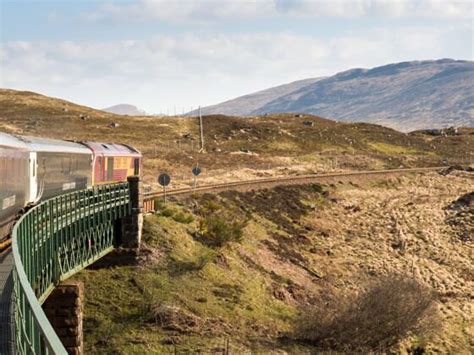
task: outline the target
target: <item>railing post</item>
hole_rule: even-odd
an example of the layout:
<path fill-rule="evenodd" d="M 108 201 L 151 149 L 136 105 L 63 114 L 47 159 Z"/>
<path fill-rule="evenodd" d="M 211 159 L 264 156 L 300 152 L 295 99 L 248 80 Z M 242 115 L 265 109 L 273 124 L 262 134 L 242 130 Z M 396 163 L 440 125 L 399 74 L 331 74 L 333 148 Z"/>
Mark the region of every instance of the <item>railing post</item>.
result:
<path fill-rule="evenodd" d="M 142 230 L 143 224 L 143 200 L 144 196 L 143 191 L 143 186 L 140 180 L 139 176 L 130 176 L 128 179 L 130 195 L 131 209 L 131 214 L 124 217 L 122 220 L 121 232 L 122 246 L 126 248 L 139 248 L 141 243 Z"/>

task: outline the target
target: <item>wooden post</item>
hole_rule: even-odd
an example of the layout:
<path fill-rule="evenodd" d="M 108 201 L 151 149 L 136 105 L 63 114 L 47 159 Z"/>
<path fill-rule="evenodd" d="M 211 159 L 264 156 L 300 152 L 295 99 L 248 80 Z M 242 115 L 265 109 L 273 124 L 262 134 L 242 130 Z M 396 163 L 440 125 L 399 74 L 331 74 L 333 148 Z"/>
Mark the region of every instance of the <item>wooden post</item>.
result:
<path fill-rule="evenodd" d="M 201 145 L 200 152 L 204 151 L 204 143 L 203 126 L 203 122 L 202 117 L 201 108 L 199 105 L 199 115 L 200 131 L 200 135 Z"/>

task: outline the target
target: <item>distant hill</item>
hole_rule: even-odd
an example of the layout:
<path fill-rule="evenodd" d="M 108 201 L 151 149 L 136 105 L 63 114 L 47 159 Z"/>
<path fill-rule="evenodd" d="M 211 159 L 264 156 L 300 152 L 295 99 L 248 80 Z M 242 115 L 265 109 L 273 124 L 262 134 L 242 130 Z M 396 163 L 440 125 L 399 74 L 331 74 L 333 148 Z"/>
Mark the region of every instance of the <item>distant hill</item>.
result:
<path fill-rule="evenodd" d="M 128 104 L 119 104 L 103 109 L 103 111 L 120 115 L 139 116 L 143 116 L 148 114 L 144 111 L 139 109 L 136 106 Z"/>
<path fill-rule="evenodd" d="M 222 114 L 232 116 L 248 116 L 253 114 L 253 112 L 257 112 L 264 106 L 282 97 L 289 95 L 294 92 L 297 92 L 301 89 L 315 83 L 325 78 L 311 78 L 293 82 L 250 94 L 215 105 L 202 108 L 202 114 Z M 193 115 L 199 112 L 195 110 L 190 113 Z"/>
<path fill-rule="evenodd" d="M 247 116 L 263 115 L 267 113 L 288 112 L 308 113 L 344 121 L 361 121 L 380 124 L 404 131 L 429 128 L 439 128 L 451 126 L 474 126 L 474 62 L 448 59 L 431 61 L 416 61 L 391 64 L 371 69 L 351 69 L 326 78 L 307 79 L 276 87 L 203 108 L 203 114 L 220 114 Z"/>

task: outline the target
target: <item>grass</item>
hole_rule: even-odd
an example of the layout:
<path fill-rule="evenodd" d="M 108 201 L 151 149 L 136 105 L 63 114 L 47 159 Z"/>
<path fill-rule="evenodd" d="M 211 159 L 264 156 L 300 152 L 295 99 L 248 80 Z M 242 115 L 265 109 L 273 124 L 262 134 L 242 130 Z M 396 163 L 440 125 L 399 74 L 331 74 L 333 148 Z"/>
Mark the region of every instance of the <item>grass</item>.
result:
<path fill-rule="evenodd" d="M 370 142 L 368 144 L 370 148 L 378 152 L 389 155 L 395 155 L 406 154 L 410 155 L 423 153 L 423 152 L 416 149 L 413 149 L 405 146 L 401 146 L 390 144 L 379 142 Z"/>
<path fill-rule="evenodd" d="M 85 330 L 85 353 L 147 353 L 222 352 L 224 342 L 230 341 L 232 353 L 283 351 L 290 353 L 312 353 L 324 347 L 311 336 L 293 336 L 302 323 L 302 314 L 314 314 L 305 310 L 325 310 L 327 314 L 351 321 L 350 329 L 356 328 L 354 318 L 359 304 L 371 311 L 373 302 L 364 302 L 362 295 L 386 273 L 406 264 L 404 256 L 391 252 L 387 244 L 391 240 L 381 236 L 368 240 L 365 234 L 354 231 L 351 238 L 339 227 L 340 219 L 359 214 L 361 210 L 345 208 L 343 194 L 352 195 L 345 188 L 357 189 L 353 185 L 343 186 L 338 184 L 333 187 L 316 185 L 288 186 L 255 192 L 223 192 L 218 195 L 198 194 L 178 202 L 169 202 L 166 206 L 172 213 L 159 213 L 145 218 L 143 239 L 145 244 L 137 265 L 110 267 L 97 270 L 85 270 L 78 275 L 86 285 Z M 240 240 L 210 246 L 196 237 L 200 222 L 210 215 L 228 216 L 247 221 Z M 363 348 L 369 352 L 382 345 L 395 352 L 410 348 L 415 349 L 454 349 L 438 342 L 425 347 L 423 337 L 413 334 L 399 345 L 389 339 L 362 344 L 366 337 L 349 337 L 360 343 L 349 349 Z M 388 185 L 368 183 L 353 193 L 358 194 L 368 188 L 374 188 L 375 194 L 398 185 L 394 179 Z M 393 293 L 395 301 L 411 306 L 404 300 L 405 291 Z M 182 214 L 194 217 L 188 224 L 177 221 L 175 217 Z M 332 349 L 346 349 L 326 337 L 324 341 Z M 365 327 L 377 316 L 385 317 L 383 310 L 369 315 Z M 467 337 L 461 336 L 460 349 L 465 349 Z M 334 294 L 340 295 L 349 304 L 330 297 Z M 387 288 L 382 295 L 375 300 L 387 300 Z M 328 211 L 337 212 L 337 218 L 331 220 Z M 337 303 L 342 311 L 330 313 Z M 328 328 L 341 322 L 326 323 Z M 319 316 L 313 326 L 321 323 Z M 385 265 L 372 269 L 375 264 Z"/>
<path fill-rule="evenodd" d="M 175 346 L 179 351 L 203 349 L 207 350 L 229 338 L 234 349 L 264 349 L 288 346 L 279 343 L 279 335 L 290 331 L 298 315 L 298 308 L 273 296 L 276 281 L 288 286 L 289 279 L 275 274 L 251 263 L 243 254 L 259 253 L 261 246 L 260 242 L 269 238 L 268 228 L 275 228 L 274 224 L 258 213 L 249 217 L 249 213 L 240 210 L 239 200 L 249 198 L 245 195 L 228 197 L 196 196 L 194 210 L 177 203 L 168 203 L 166 208 L 173 213 L 160 213 L 146 218 L 143 237 L 151 259 L 141 266 L 124 266 L 82 271 L 77 278 L 84 281 L 86 290 L 85 325 L 86 353 L 117 352 L 131 354 L 143 351 L 150 353 L 172 352 Z M 240 242 L 228 241 L 224 244 L 209 246 L 194 236 L 200 221 L 211 215 L 227 215 L 233 212 L 238 220 L 244 218 L 249 222 L 242 226 Z M 314 187 L 308 189 L 307 199 L 319 201 L 320 190 Z M 193 215 L 193 220 L 186 224 L 176 220 L 175 215 Z M 306 347 L 296 343 L 288 345 L 292 350 Z M 280 191 L 281 199 L 292 192 Z"/>

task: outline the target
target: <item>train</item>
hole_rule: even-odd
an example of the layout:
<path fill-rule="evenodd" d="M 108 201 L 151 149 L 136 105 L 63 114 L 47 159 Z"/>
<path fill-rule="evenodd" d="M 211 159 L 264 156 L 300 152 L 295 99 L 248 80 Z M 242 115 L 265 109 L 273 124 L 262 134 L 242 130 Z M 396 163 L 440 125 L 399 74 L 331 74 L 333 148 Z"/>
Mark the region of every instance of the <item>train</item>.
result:
<path fill-rule="evenodd" d="M 9 237 L 13 224 L 24 210 L 43 201 L 59 195 L 91 187 L 95 185 L 115 183 L 126 181 L 128 176 L 141 175 L 143 157 L 139 150 L 128 145 L 87 141 L 68 141 L 17 135 L 0 132 L 0 251 L 7 247 L 10 243 Z"/>

